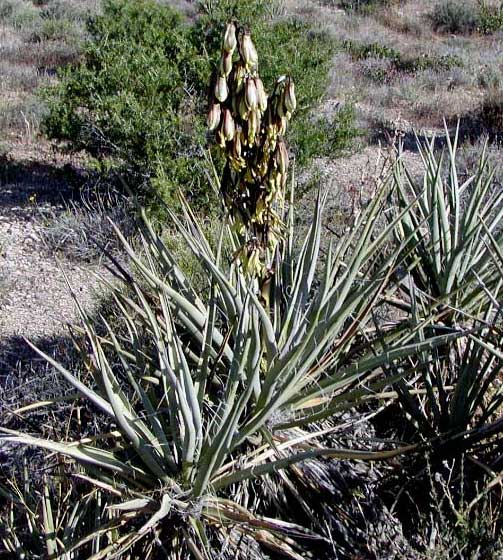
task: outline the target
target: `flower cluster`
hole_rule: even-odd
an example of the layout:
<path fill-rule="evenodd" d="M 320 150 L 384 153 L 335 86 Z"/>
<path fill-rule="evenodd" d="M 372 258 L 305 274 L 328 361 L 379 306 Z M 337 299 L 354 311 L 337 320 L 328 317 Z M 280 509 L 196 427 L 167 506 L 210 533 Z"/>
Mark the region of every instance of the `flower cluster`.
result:
<path fill-rule="evenodd" d="M 222 181 L 222 194 L 235 228 L 242 239 L 242 247 L 238 256 L 251 275 L 264 276 L 270 268 L 273 254 L 281 234 L 281 221 L 276 209 L 283 202 L 288 170 L 289 158 L 284 138 L 288 122 L 296 107 L 295 87 L 291 78 L 284 76 L 277 79 L 272 94 L 268 96 L 258 72 L 258 56 L 249 31 L 230 21 L 225 30 L 218 73 L 214 82 L 208 116 L 208 127 L 215 132 L 217 142 L 225 154 L 226 163 Z"/>

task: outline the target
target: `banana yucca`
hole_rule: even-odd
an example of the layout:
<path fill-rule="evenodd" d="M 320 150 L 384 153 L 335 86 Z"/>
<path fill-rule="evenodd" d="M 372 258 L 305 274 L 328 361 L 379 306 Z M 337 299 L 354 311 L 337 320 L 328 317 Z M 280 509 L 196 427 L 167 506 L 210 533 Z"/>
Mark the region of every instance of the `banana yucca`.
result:
<path fill-rule="evenodd" d="M 311 226 L 298 255 L 294 250 L 292 210 L 283 218 L 288 227 L 271 290 L 271 302 L 267 310 L 257 295 L 258 279 L 251 279 L 232 258 L 238 240 L 235 230 L 225 225 L 215 251 L 188 207 L 184 204 L 184 221 L 171 217 L 204 271 L 207 283 L 203 292 L 197 293 L 160 237 L 145 219 L 142 234 L 142 256 L 118 233 L 136 271 L 130 274 L 117 262 L 115 271 L 118 282 L 110 285 L 122 329 L 113 328 L 105 318 L 95 323 L 81 310 L 85 340 L 79 343 L 92 379 L 86 383 L 38 350 L 112 424 L 106 433 L 80 441 L 50 441 L 4 430 L 4 442 L 31 444 L 69 457 L 82 466 L 86 478 L 102 495 L 101 525 L 87 536 L 58 550 L 68 558 L 81 558 L 79 550 L 101 534 L 101 548 L 92 558 L 108 558 L 111 551 L 123 558 L 154 558 L 161 549 L 171 558 L 213 558 L 211 551 L 227 543 L 229 558 L 262 558 L 256 546 L 282 551 L 289 558 L 303 558 L 294 534 L 307 534 L 305 529 L 257 514 L 253 495 L 239 490 L 241 485 L 262 477 L 269 477 L 299 462 L 320 458 L 384 459 L 404 450 L 376 451 L 333 448 L 322 445 L 325 432 L 317 423 L 377 393 L 388 381 L 381 376 L 382 366 L 418 351 L 427 352 L 457 334 L 448 334 L 423 342 L 413 342 L 407 333 L 388 338 L 385 351 L 374 343 L 369 318 L 392 269 L 392 258 L 379 264 L 381 251 L 394 225 L 376 232 L 377 218 L 387 201 L 383 193 L 372 200 L 353 230 L 334 250 L 329 248 L 318 277 L 323 197 L 318 200 Z M 312 538 L 329 539 L 311 534 Z"/>
<path fill-rule="evenodd" d="M 436 327 L 430 325 L 417 329 L 417 340 L 426 340 L 447 327 L 455 326 L 470 332 L 469 338 L 454 340 L 437 348 L 432 354 L 416 356 L 413 360 L 418 375 L 412 380 L 397 382 L 399 398 L 408 415 L 420 429 L 415 432 L 418 437 L 437 438 L 437 452 L 440 457 L 448 456 L 455 448 L 457 453 L 485 446 L 490 436 L 502 431 L 501 414 L 503 403 L 503 391 L 498 381 L 503 363 L 501 308 L 503 273 L 500 260 L 503 253 L 503 237 L 501 227 L 503 215 L 503 193 L 494 180 L 494 170 L 489 169 L 485 146 L 479 157 L 477 170 L 462 180 L 457 165 L 458 130 L 452 140 L 446 128 L 446 150 L 439 156 L 435 149 L 435 140 L 418 147 L 424 167 L 422 181 L 414 179 L 399 159 L 390 178 L 396 213 L 402 213 L 395 229 L 395 237 L 403 246 L 403 277 L 399 284 L 400 308 L 408 312 L 412 325 L 418 325 L 426 315 L 435 317 Z M 410 383 L 418 391 L 414 397 L 409 392 Z"/>

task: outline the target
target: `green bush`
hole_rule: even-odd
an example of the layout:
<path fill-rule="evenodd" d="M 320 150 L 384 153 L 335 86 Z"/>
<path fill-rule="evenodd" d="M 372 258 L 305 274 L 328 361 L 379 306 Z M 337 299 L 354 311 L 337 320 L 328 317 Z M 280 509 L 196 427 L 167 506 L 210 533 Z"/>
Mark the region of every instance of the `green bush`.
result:
<path fill-rule="evenodd" d="M 0 4 L 0 23 L 10 26 L 16 29 L 22 30 L 36 22 L 38 18 L 38 13 L 34 6 L 28 3 L 17 0 L 3 0 Z"/>
<path fill-rule="evenodd" d="M 299 163 L 307 164 L 314 155 L 320 155 L 329 140 L 329 130 L 327 126 L 321 131 L 310 131 L 313 119 L 311 114 L 323 97 L 328 83 L 332 59 L 337 47 L 336 42 L 328 33 L 314 30 L 306 23 L 294 18 L 278 21 L 273 20 L 275 3 L 259 0 L 243 3 L 233 0 L 220 0 L 200 19 L 195 29 L 197 36 L 204 36 L 208 52 L 219 54 L 220 38 L 226 21 L 233 17 L 246 24 L 253 24 L 253 39 L 258 51 L 264 53 L 260 61 L 260 73 L 267 91 L 271 90 L 277 76 L 283 73 L 291 76 L 296 84 L 296 93 L 298 101 L 298 108 L 292 120 L 289 136 L 292 149 Z M 311 141 L 305 142 L 304 133 L 311 135 Z M 219 58 L 215 55 L 215 65 Z"/>
<path fill-rule="evenodd" d="M 503 29 L 503 0 L 498 7 L 489 5 L 485 2 L 481 2 L 479 17 L 479 22 L 478 27 L 480 32 L 484 34 L 489 34 L 497 32 Z"/>
<path fill-rule="evenodd" d="M 69 141 L 72 147 L 84 149 L 103 160 L 121 168 L 136 185 L 153 178 L 157 180 L 158 191 L 168 199 L 174 184 L 182 182 L 197 191 L 201 184 L 202 173 L 194 172 L 204 135 L 201 114 L 201 93 L 208 78 L 205 60 L 192 43 L 189 28 L 177 12 L 152 0 L 128 1 L 106 0 L 102 14 L 90 22 L 88 30 L 92 38 L 86 45 L 83 64 L 67 68 L 62 74 L 60 82 L 46 90 L 45 96 L 50 112 L 44 123 L 44 130 L 49 137 Z"/>
<path fill-rule="evenodd" d="M 340 153 L 349 146 L 361 133 L 354 123 L 355 119 L 355 107 L 351 104 L 346 104 L 336 111 L 331 117 L 308 120 L 302 120 L 298 121 L 292 132 L 292 142 L 297 147 L 298 161 L 301 165 L 312 158 L 318 156 L 332 157 Z"/>

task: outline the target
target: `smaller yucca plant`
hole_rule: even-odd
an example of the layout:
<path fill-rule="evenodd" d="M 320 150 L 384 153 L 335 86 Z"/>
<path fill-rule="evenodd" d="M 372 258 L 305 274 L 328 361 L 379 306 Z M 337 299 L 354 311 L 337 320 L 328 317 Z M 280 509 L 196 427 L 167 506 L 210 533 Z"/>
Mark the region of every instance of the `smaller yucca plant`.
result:
<path fill-rule="evenodd" d="M 499 280 L 493 258 L 488 248 L 489 236 L 495 234 L 499 247 L 503 242 L 500 225 L 503 214 L 503 191 L 494 188 L 494 171 L 488 170 L 488 161 L 484 150 L 480 157 L 477 172 L 462 182 L 457 167 L 457 157 L 458 131 L 452 141 L 446 128 L 447 158 L 443 152 L 439 157 L 435 150 L 435 139 L 425 146 L 417 142 L 424 169 L 422 180 L 416 181 L 404 166 L 400 157 L 394 168 L 391 193 L 395 194 L 398 211 L 404 213 L 394 232 L 399 243 L 407 242 L 403 260 L 416 290 L 416 294 L 426 306 L 436 306 L 443 309 L 443 320 L 451 324 L 464 320 L 485 298 L 484 286 L 491 288 L 498 284 Z M 411 283 L 403 282 L 402 287 L 407 295 Z M 444 174 L 444 163 L 448 172 Z"/>
<path fill-rule="evenodd" d="M 391 179 L 397 203 L 397 212 L 403 212 L 395 230 L 396 239 L 404 243 L 403 256 L 404 272 L 398 286 L 402 297 L 399 307 L 407 312 L 418 341 L 424 341 L 451 325 L 461 325 L 470 332 L 468 338 L 452 341 L 426 355 L 419 354 L 409 359 L 418 372 L 415 379 L 397 381 L 399 399 L 416 427 L 415 438 L 436 439 L 440 454 L 459 453 L 483 444 L 495 430 L 489 428 L 502 412 L 503 394 L 498 382 L 503 364 L 501 296 L 503 287 L 502 267 L 499 259 L 503 249 L 501 222 L 503 217 L 503 194 L 494 183 L 494 173 L 488 167 L 485 149 L 481 152 L 477 172 L 462 181 L 457 168 L 457 133 L 452 141 L 446 129 L 447 154 L 437 155 L 433 141 L 425 146 L 418 144 L 424 167 L 422 180 L 415 180 L 399 159 Z M 435 324 L 417 327 L 427 316 L 435 317 Z"/>

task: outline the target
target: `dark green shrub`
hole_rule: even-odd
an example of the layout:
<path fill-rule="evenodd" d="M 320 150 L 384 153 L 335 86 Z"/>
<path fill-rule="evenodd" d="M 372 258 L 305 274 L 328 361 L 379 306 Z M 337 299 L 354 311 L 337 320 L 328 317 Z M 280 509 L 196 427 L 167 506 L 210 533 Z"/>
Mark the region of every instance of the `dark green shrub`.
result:
<path fill-rule="evenodd" d="M 355 110 L 353 104 L 347 104 L 336 111 L 333 115 L 322 118 L 314 119 L 313 118 L 300 121 L 292 132 L 291 139 L 293 144 L 297 149 L 297 160 L 300 165 L 304 164 L 312 158 L 318 156 L 332 157 L 338 155 L 352 143 L 352 141 L 362 133 L 355 127 Z"/>
<path fill-rule="evenodd" d="M 300 161 L 305 162 L 328 142 L 328 136 L 320 138 L 318 147 L 301 139 L 301 133 L 311 121 L 311 113 L 321 99 L 326 88 L 335 42 L 328 34 L 313 31 L 308 24 L 295 19 L 276 21 L 271 11 L 276 4 L 262 0 L 246 2 L 222 0 L 201 11 L 199 18 L 191 25 L 177 12 L 152 0 L 106 0 L 102 14 L 88 25 L 89 40 L 85 47 L 81 63 L 62 72 L 60 82 L 47 90 L 45 96 L 50 112 L 44 123 L 44 130 L 50 138 L 66 141 L 72 148 L 84 149 L 97 157 L 104 167 L 121 168 L 130 186 L 153 185 L 156 193 L 168 201 L 176 185 L 183 185 L 195 203 L 206 204 L 208 195 L 207 184 L 201 163 L 206 140 L 205 127 L 207 84 L 209 80 L 208 55 L 217 64 L 223 26 L 232 16 L 250 25 L 257 48 L 268 54 L 261 59 L 261 71 L 266 87 L 270 89 L 279 73 L 289 73 L 297 83 L 298 111 L 291 127 L 292 148 Z"/>
<path fill-rule="evenodd" d="M 349 40 L 345 40 L 342 45 L 345 50 L 356 60 L 362 60 L 367 58 L 386 59 L 394 61 L 400 60 L 401 56 L 400 52 L 388 46 L 377 43 L 360 43 Z"/>
<path fill-rule="evenodd" d="M 481 2 L 478 26 L 479 31 L 484 34 L 489 34 L 497 32 L 503 29 L 503 0 L 498 7 L 489 5 L 485 2 Z"/>
<path fill-rule="evenodd" d="M 98 158 L 127 172 L 128 180 L 137 185 L 154 178 L 158 191 L 168 200 L 174 184 L 183 183 L 196 191 L 202 188 L 202 173 L 197 172 L 197 158 L 204 140 L 201 94 L 208 77 L 204 58 L 192 44 L 190 30 L 177 12 L 152 0 L 106 0 L 102 14 L 89 23 L 90 40 L 85 47 L 82 64 L 68 68 L 62 73 L 60 82 L 44 93 L 50 112 L 44 123 L 44 130 L 49 137 L 68 141 L 73 148 L 85 149 Z"/>
<path fill-rule="evenodd" d="M 400 57 L 396 62 L 397 69 L 403 72 L 412 73 L 430 69 L 434 71 L 441 71 L 450 70 L 456 67 L 462 66 L 463 62 L 457 55 L 434 55 L 424 54 L 412 58 Z"/>

